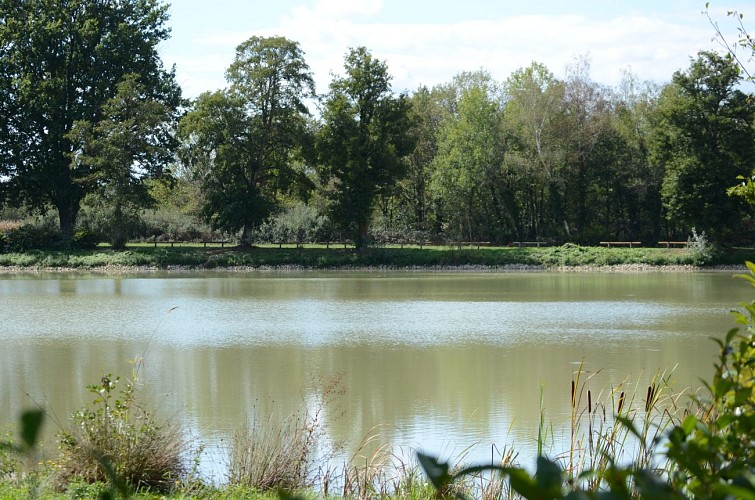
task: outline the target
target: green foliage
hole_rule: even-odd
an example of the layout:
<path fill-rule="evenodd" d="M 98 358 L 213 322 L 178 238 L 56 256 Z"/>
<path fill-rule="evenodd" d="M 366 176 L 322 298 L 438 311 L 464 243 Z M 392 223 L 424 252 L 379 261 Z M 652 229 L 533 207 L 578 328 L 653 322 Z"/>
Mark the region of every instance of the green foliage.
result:
<path fill-rule="evenodd" d="M 301 202 L 294 202 L 285 207 L 283 211 L 277 214 L 261 226 L 258 233 L 261 241 L 275 243 L 294 243 L 298 246 L 308 243 L 312 243 L 329 240 L 326 233 L 329 227 L 329 221 L 327 216 L 319 214 L 315 207 Z"/>
<path fill-rule="evenodd" d="M 755 436 L 755 394 L 753 390 L 755 378 L 755 301 L 742 304 L 742 310 L 733 312 L 740 327 L 729 331 L 724 340 L 715 339 L 719 347 L 719 355 L 711 382 L 706 385 L 708 394 L 694 398 L 701 410 L 698 414 L 688 416 L 681 425 L 673 429 L 668 437 L 669 478 L 672 485 L 679 491 L 696 498 L 755 498 L 755 448 L 752 443 Z M 749 274 L 740 276 L 755 287 L 755 265 L 748 261 Z"/>
<path fill-rule="evenodd" d="M 115 251 L 102 249 L 66 251 L 30 251 L 23 253 L 0 253 L 0 266 L 84 268 L 107 267 L 130 267 L 143 266 L 157 268 L 180 266 L 195 268 L 251 267 L 272 266 L 329 269 L 380 266 L 392 268 L 417 267 L 439 267 L 478 266 L 484 267 L 533 266 L 543 269 L 566 266 L 635 266 L 639 269 L 645 266 L 681 266 L 694 265 L 693 257 L 686 249 L 585 247 L 572 244 L 556 247 L 532 248 L 465 248 L 433 246 L 425 246 L 421 249 L 415 246 L 373 248 L 362 252 L 344 249 L 342 244 L 332 243 L 328 249 L 321 245 L 307 245 L 303 248 L 261 246 L 246 250 L 235 248 L 204 247 L 198 243 L 172 247 L 147 244 L 131 244 L 127 251 Z M 755 257 L 751 250 L 716 252 L 709 265 L 721 264 L 733 265 Z"/>
<path fill-rule="evenodd" d="M 693 226 L 717 238 L 726 237 L 727 229 L 733 229 L 744 214 L 740 199 L 727 196 L 727 189 L 735 178 L 749 174 L 755 154 L 755 129 L 752 125 L 755 114 L 755 101 L 736 88 L 740 80 L 738 68 L 731 60 L 711 52 L 700 52 L 687 71 L 674 73 L 672 84 L 664 89 L 659 107 L 660 121 L 656 129 L 653 147 L 654 160 L 665 167 L 666 173 L 663 183 L 663 195 L 669 220 L 678 227 Z"/>
<path fill-rule="evenodd" d="M 166 175 L 165 167 L 172 159 L 172 153 L 176 146 L 173 130 L 175 121 L 167 105 L 151 97 L 145 85 L 139 82 L 139 75 L 129 73 L 117 84 L 117 94 L 102 105 L 102 119 L 97 123 L 81 120 L 76 121 L 66 137 L 76 146 L 75 165 L 76 170 L 90 172 L 87 182 L 95 183 L 95 191 L 108 216 L 109 224 L 105 231 L 109 241 L 115 248 L 124 248 L 137 219 L 136 214 L 140 208 L 155 205 L 146 180 Z"/>
<path fill-rule="evenodd" d="M 505 168 L 504 159 L 506 148 L 502 100 L 497 88 L 489 74 L 481 73 L 465 75 L 468 81 L 457 83 L 460 87 L 455 113 L 448 115 L 438 131 L 438 152 L 434 159 L 434 168 L 431 186 L 443 209 L 443 220 L 449 224 L 449 233 L 459 241 L 488 240 L 498 242 L 510 241 L 517 232 L 513 222 L 518 218 L 511 188 L 511 173 Z"/>
<path fill-rule="evenodd" d="M 688 240 L 687 249 L 692 259 L 692 263 L 695 265 L 701 266 L 709 264 L 713 259 L 715 252 L 714 246 L 708 239 L 704 231 L 699 234 L 693 226 L 692 233 Z"/>
<path fill-rule="evenodd" d="M 755 171 L 750 175 L 746 177 L 740 175 L 736 178 L 741 181 L 741 182 L 735 186 L 728 188 L 727 193 L 729 196 L 733 196 L 741 198 L 750 206 L 755 206 Z"/>
<path fill-rule="evenodd" d="M 168 7 L 157 0 L 106 2 L 95 0 L 76 0 L 65 2 L 46 0 L 1 0 L 0 6 L 4 21 L 0 25 L 0 107 L 3 111 L 3 123 L 0 129 L 0 174 L 6 176 L 0 184 L 8 199 L 16 204 L 27 203 L 30 208 L 44 211 L 53 206 L 58 211 L 61 231 L 70 238 L 75 228 L 80 202 L 86 194 L 98 189 L 98 178 L 110 176 L 101 164 L 82 168 L 78 160 L 82 150 L 69 134 L 77 122 L 86 121 L 94 128 L 113 121 L 107 116 L 106 103 L 118 94 L 120 84 L 131 75 L 143 87 L 145 96 L 173 110 L 179 106 L 180 92 L 172 72 L 164 71 L 157 51 L 159 43 L 168 38 Z"/>
<path fill-rule="evenodd" d="M 99 194 L 92 193 L 85 198 L 82 203 L 78 226 L 81 231 L 91 235 L 92 239 L 109 243 L 116 249 L 124 249 L 127 241 L 138 234 L 142 226 L 139 205 L 121 201 L 115 201 Z"/>
<path fill-rule="evenodd" d="M 187 471 L 182 454 L 186 451 L 186 444 L 178 428 L 170 424 L 162 424 L 138 401 L 136 392 L 137 372 L 135 368 L 132 380 L 126 380 L 124 389 L 116 390 L 121 378 L 108 374 L 103 376 L 100 383 L 86 387 L 95 397 L 91 404 L 82 408 L 73 415 L 71 429 L 60 434 L 59 438 L 60 458 L 55 462 L 54 481 L 61 489 L 74 480 L 90 483 L 99 482 L 109 482 L 121 490 L 146 488 L 161 491 L 168 491 L 184 478 Z"/>
<path fill-rule="evenodd" d="M 367 243 L 368 227 L 378 197 L 388 195 L 405 172 L 406 166 L 401 159 L 413 149 L 412 139 L 408 132 L 410 126 L 409 117 L 410 101 L 403 95 L 398 97 L 392 96 L 387 65 L 372 56 L 365 47 L 350 49 L 343 62 L 346 76 L 333 78 L 323 114 L 323 125 L 318 138 L 318 149 L 321 166 L 321 176 L 326 182 L 327 192 L 331 201 L 331 219 L 352 236 L 358 248 L 363 248 Z"/>
<path fill-rule="evenodd" d="M 11 229 L 7 231 L 0 232 L 0 252 L 24 252 L 45 249 L 45 250 L 65 248 L 68 244 L 59 229 L 47 224 L 25 224 L 19 227 Z"/>
<path fill-rule="evenodd" d="M 182 161 L 201 183 L 203 195 L 203 213 L 214 228 L 230 233 L 242 231 L 241 245 L 250 246 L 252 233 L 278 206 L 280 196 L 309 181 L 298 168 L 308 133 L 305 117 L 309 114 L 303 101 L 314 95 L 314 83 L 298 43 L 279 37 L 253 37 L 237 47 L 235 60 L 227 71 L 227 78 L 232 86 L 227 90 L 202 94 L 181 121 L 179 131 L 183 142 Z"/>

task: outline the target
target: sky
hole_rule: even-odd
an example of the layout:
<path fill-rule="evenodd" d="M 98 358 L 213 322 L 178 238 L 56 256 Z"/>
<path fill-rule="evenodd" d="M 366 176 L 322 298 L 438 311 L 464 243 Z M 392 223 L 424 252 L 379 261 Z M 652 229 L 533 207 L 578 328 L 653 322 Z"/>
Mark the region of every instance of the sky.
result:
<path fill-rule="evenodd" d="M 556 77 L 564 77 L 566 67 L 579 57 L 589 58 L 592 80 L 610 86 L 617 85 L 628 70 L 640 79 L 667 83 L 675 71 L 687 69 L 691 58 L 701 50 L 723 50 L 714 38 L 716 32 L 704 14 L 705 0 L 303 0 L 172 0 L 169 12 L 172 37 L 159 48 L 165 66 L 176 66 L 177 79 L 187 98 L 226 87 L 225 70 L 233 60 L 236 46 L 252 36 L 284 36 L 299 43 L 312 70 L 318 93 L 326 93 L 333 74 L 342 74 L 344 56 L 351 47 L 363 46 L 388 65 L 394 91 L 411 93 L 422 85 L 430 87 L 448 82 L 459 72 L 486 69 L 497 81 L 505 81 L 513 72 L 535 61 L 545 64 Z M 709 13 L 729 39 L 736 39 L 736 25 L 726 11 L 736 10 L 743 14 L 746 27 L 755 32 L 755 3 L 751 0 L 710 1 Z"/>

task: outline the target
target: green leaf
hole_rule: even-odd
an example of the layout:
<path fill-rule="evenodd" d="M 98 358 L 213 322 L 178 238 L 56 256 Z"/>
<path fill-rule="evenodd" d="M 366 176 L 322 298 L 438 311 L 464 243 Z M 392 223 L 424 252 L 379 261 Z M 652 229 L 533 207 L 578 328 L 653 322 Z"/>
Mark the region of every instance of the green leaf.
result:
<path fill-rule="evenodd" d="M 556 496 L 561 496 L 562 494 L 561 490 L 563 482 L 562 479 L 562 470 L 558 464 L 540 455 L 537 460 L 537 471 L 535 477 L 538 486 L 541 490 L 551 492 Z"/>
<path fill-rule="evenodd" d="M 21 437 L 27 449 L 33 449 L 36 445 L 41 428 L 43 423 L 44 415 L 43 411 L 39 410 L 31 410 L 23 413 L 21 417 Z"/>
<path fill-rule="evenodd" d="M 510 482 L 512 489 L 524 497 L 529 499 L 536 498 L 544 498 L 536 482 L 526 471 L 519 469 L 514 469 L 509 473 Z"/>
<path fill-rule="evenodd" d="M 430 455 L 417 452 L 417 457 L 420 464 L 436 490 L 441 490 L 453 479 L 449 474 L 449 467 L 448 463 L 438 461 L 437 458 Z"/>
<path fill-rule="evenodd" d="M 735 393 L 735 398 L 734 402 L 735 406 L 740 406 L 747 402 L 752 397 L 753 389 L 752 387 L 743 387 L 737 389 Z"/>
<path fill-rule="evenodd" d="M 681 425 L 681 429 L 684 431 L 685 435 L 690 435 L 695 428 L 698 420 L 694 415 L 689 415 L 684 420 Z"/>

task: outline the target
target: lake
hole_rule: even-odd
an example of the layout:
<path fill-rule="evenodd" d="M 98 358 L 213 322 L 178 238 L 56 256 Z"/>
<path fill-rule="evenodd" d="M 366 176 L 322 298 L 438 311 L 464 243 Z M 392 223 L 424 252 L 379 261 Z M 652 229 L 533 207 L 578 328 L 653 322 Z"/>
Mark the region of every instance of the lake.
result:
<path fill-rule="evenodd" d="M 84 386 L 98 382 L 104 373 L 131 375 L 130 359 L 143 359 L 140 374 L 147 395 L 163 417 L 179 420 L 194 439 L 207 444 L 202 470 L 222 480 L 225 444 L 233 431 L 253 419 L 279 418 L 313 402 L 332 377 L 339 376 L 342 395 L 324 405 L 325 442 L 343 444 L 342 461 L 355 454 L 363 438 L 375 436 L 371 445 L 392 444 L 405 455 L 420 448 L 450 459 L 490 460 L 491 452 L 514 444 L 524 466 L 533 463 L 541 408 L 554 429 L 557 448 L 568 424 L 571 379 L 581 364 L 595 394 L 619 386 L 646 388 L 654 374 L 667 370 L 677 389 L 700 387 L 699 378 L 710 376 L 716 348 L 710 336 L 722 337 L 734 323 L 728 311 L 753 297 L 751 287 L 728 272 L 673 273 L 445 272 L 228 272 L 212 271 L 111 275 L 75 273 L 37 274 L 0 274 L 0 426 L 11 427 L 22 408 L 41 406 L 50 414 L 45 429 L 50 440 L 73 411 L 93 399 Z"/>

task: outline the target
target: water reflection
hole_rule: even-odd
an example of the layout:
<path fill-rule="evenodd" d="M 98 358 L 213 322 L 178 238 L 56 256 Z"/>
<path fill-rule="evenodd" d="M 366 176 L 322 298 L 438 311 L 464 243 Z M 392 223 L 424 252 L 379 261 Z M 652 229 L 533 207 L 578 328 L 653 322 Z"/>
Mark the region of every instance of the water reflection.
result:
<path fill-rule="evenodd" d="M 597 391 L 615 386 L 627 378 L 644 386 L 657 370 L 677 366 L 674 375 L 679 387 L 695 385 L 710 372 L 714 348 L 707 336 L 722 334 L 732 324 L 726 313 L 730 307 L 748 298 L 749 288 L 723 274 L 581 274 L 328 273 L 211 275 L 149 276 L 145 277 L 9 276 L 0 277 L 0 378 L 1 423 L 11 422 L 23 406 L 41 405 L 62 423 L 72 410 L 92 398 L 82 390 L 106 372 L 130 374 L 127 360 L 142 356 L 145 387 L 165 416 L 179 418 L 202 438 L 224 436 L 257 413 L 286 415 L 317 391 L 317 379 L 342 374 L 345 395 L 328 408 L 328 431 L 332 440 L 345 442 L 350 451 L 378 425 L 382 441 L 450 453 L 480 442 L 481 457 L 489 457 L 489 443 L 514 443 L 526 453 L 532 446 L 540 413 L 540 387 L 544 387 L 543 407 L 557 428 L 567 420 L 571 374 L 580 363 L 596 376 L 589 382 Z"/>

